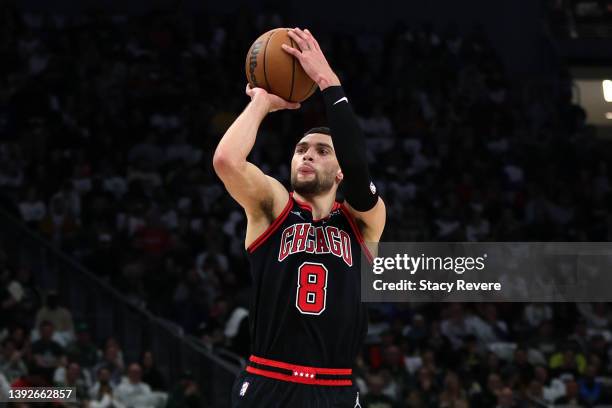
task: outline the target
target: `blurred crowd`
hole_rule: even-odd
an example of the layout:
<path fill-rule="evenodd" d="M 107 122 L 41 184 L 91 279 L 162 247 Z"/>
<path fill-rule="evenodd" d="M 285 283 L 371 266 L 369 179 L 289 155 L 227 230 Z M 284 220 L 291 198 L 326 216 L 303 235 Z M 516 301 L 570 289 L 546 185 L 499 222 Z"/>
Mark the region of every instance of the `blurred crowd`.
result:
<path fill-rule="evenodd" d="M 267 29 L 296 23 L 276 14 L 241 12 L 229 17 L 194 15 L 179 10 L 131 16 L 96 13 L 73 16 L 22 13 L 2 2 L 0 15 L 0 202 L 26 224 L 120 290 L 129 300 L 181 325 L 189 333 L 196 334 L 209 349 L 226 348 L 242 356 L 248 355 L 248 266 L 244 249 L 245 217 L 211 170 L 211 155 L 221 135 L 246 104 L 244 58 L 252 40 Z M 611 241 L 612 229 L 609 145 L 593 137 L 583 109 L 572 102 L 572 80 L 563 68 L 546 79 L 520 80 L 509 77 L 481 27 L 463 31 L 453 25 L 408 27 L 398 22 L 384 33 L 341 34 L 315 27 L 311 29 L 343 83 L 368 137 L 368 151 L 373 177 L 389 209 L 384 241 Z M 359 360 L 358 383 L 364 395 L 361 407 L 484 407 L 545 406 L 554 402 L 583 407 L 609 401 L 610 348 L 612 337 L 608 304 L 447 304 L 418 305 L 373 305 L 367 344 Z M 126 367 L 120 360 L 120 348 L 111 340 L 76 357 L 68 351 L 87 333 L 56 312 L 31 322 L 31 327 L 19 327 L 28 306 L 29 270 L 17 266 L 4 269 L 2 307 L 5 328 L 2 358 L 12 366 L 7 382 L 24 378 L 20 368 L 35 366 L 50 381 L 75 381 L 90 368 L 83 391 L 94 400 L 104 394 L 100 377 L 115 386 L 141 384 L 151 356 Z M 297 112 L 272 114 L 262 127 L 251 159 L 268 174 L 287 184 L 292 146 L 305 129 L 326 123 L 320 95 L 316 94 Z M 94 369 L 103 360 L 115 367 L 107 370 Z M 46 297 L 44 308 L 54 308 L 53 295 Z M 29 341 L 29 329 L 41 337 Z M 109 396 L 121 401 L 119 390 Z"/>
<path fill-rule="evenodd" d="M 550 27 L 552 33 L 561 38 L 597 38 L 610 38 L 612 35 L 612 0 L 545 0 Z"/>
<path fill-rule="evenodd" d="M 72 312 L 63 305 L 58 293 L 54 291 L 42 292 L 28 269 L 18 267 L 19 263 L 0 246 L 0 270 L 2 274 L 2 285 L 0 289 L 0 399 L 7 402 L 10 388 L 27 387 L 71 387 L 74 393 L 70 401 L 57 401 L 43 406 L 64 407 L 115 408 L 202 408 L 204 401 L 192 372 L 185 371 L 179 378 L 169 378 L 157 367 L 152 350 L 142 350 L 139 360 L 131 361 L 124 357 L 121 345 L 113 336 L 100 342 L 93 338 L 91 329 L 87 321 L 74 322 Z M 14 404 L 21 407 L 41 406 L 39 402 L 35 404 Z"/>

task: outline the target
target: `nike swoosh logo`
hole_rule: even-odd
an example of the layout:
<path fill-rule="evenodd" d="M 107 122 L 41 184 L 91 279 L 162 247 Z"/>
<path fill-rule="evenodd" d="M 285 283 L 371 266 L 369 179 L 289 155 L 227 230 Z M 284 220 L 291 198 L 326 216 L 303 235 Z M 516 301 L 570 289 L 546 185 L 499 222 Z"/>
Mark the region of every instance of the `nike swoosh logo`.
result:
<path fill-rule="evenodd" d="M 348 100 L 347 97 L 343 97 L 341 98 L 332 104 L 335 105 L 343 101 L 347 102 L 348 104 Z"/>
<path fill-rule="evenodd" d="M 304 219 L 304 218 L 300 212 L 295 211 L 291 211 L 292 214 L 296 215 L 302 219 Z"/>

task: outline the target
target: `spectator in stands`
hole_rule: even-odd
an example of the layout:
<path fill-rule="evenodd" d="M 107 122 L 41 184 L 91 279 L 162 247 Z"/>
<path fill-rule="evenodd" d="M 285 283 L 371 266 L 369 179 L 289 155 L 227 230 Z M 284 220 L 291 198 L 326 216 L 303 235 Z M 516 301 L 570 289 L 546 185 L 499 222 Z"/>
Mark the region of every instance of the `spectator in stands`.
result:
<path fill-rule="evenodd" d="M 385 381 L 383 376 L 379 373 L 371 373 L 367 378 L 367 385 L 368 391 L 361 401 L 361 406 L 364 408 L 393 408 L 396 406 L 393 399 L 382 392 L 385 387 Z"/>
<path fill-rule="evenodd" d="M 503 387 L 497 395 L 497 403 L 496 408 L 506 408 L 517 407 L 517 406 L 512 389 L 508 387 Z"/>
<path fill-rule="evenodd" d="M 48 321 L 42 321 L 39 326 L 40 339 L 32 343 L 32 351 L 34 368 L 32 372 L 42 375 L 47 381 L 51 381 L 55 369 L 62 363 L 65 358 L 65 353 L 62 346 L 52 338 L 54 333 L 54 324 Z"/>
<path fill-rule="evenodd" d="M 248 308 L 242 305 L 237 305 L 231 313 L 227 321 L 224 331 L 224 335 L 227 341 L 228 346 L 233 352 L 247 359 L 250 349 L 249 343 L 250 339 L 248 319 L 249 312 Z"/>
<path fill-rule="evenodd" d="M 582 403 L 588 406 L 592 406 L 597 404 L 602 399 L 603 387 L 602 383 L 596 378 L 596 368 L 590 365 L 586 369 L 584 377 L 578 381 L 579 389 L 579 393 L 580 399 Z"/>
<path fill-rule="evenodd" d="M 390 374 L 397 388 L 393 393 L 393 399 L 398 400 L 400 395 L 402 395 L 406 389 L 410 380 L 409 375 L 404 364 L 404 357 L 400 348 L 394 344 L 390 344 L 382 350 L 382 361 L 381 368 Z"/>
<path fill-rule="evenodd" d="M 456 373 L 449 371 L 446 375 L 444 381 L 444 387 L 440 395 L 439 404 L 440 408 L 454 407 L 468 407 L 467 395 L 460 382 L 459 378 Z"/>
<path fill-rule="evenodd" d="M 66 207 L 65 199 L 61 196 L 56 196 L 51 201 L 49 207 L 49 211 L 47 215 L 41 222 L 40 228 L 42 233 L 49 239 L 59 246 L 71 244 L 71 240 L 74 239 L 78 228 L 77 221 L 74 216 Z"/>
<path fill-rule="evenodd" d="M 528 358 L 528 354 L 526 349 L 522 347 L 517 347 L 513 354 L 513 358 L 512 363 L 508 365 L 506 369 L 506 373 L 510 375 L 516 375 L 522 384 L 528 384 L 530 380 L 534 375 L 534 369 Z"/>
<path fill-rule="evenodd" d="M 550 321 L 553 317 L 553 310 L 551 306 L 547 304 L 543 303 L 530 303 L 525 307 L 524 312 L 524 317 L 525 321 L 531 329 L 538 328 L 542 322 L 546 321 Z"/>
<path fill-rule="evenodd" d="M 123 404 L 127 406 L 147 408 L 150 407 L 154 408 L 156 403 L 156 399 L 153 394 L 150 386 L 142 381 L 142 369 L 138 363 L 129 364 L 127 371 L 127 377 L 124 377 L 121 382 L 116 388 L 114 394 L 116 399 Z"/>
<path fill-rule="evenodd" d="M 487 378 L 486 387 L 480 392 L 476 394 L 472 397 L 471 406 L 473 408 L 483 408 L 490 407 L 494 406 L 498 399 L 498 395 L 502 389 L 503 383 L 501 377 L 496 373 L 490 373 Z"/>
<path fill-rule="evenodd" d="M 155 364 L 152 351 L 147 350 L 142 353 L 141 359 L 142 371 L 142 381 L 150 386 L 153 391 L 166 391 L 166 381 L 165 377 Z"/>
<path fill-rule="evenodd" d="M 68 345 L 74 338 L 74 326 L 71 312 L 66 308 L 59 304 L 59 297 L 56 291 L 49 291 L 47 294 L 45 303 L 37 312 L 35 320 L 35 326 L 38 327 L 42 321 L 48 321 L 52 323 L 55 329 L 54 338 L 64 347 Z"/>
<path fill-rule="evenodd" d="M 584 355 L 579 352 L 577 354 L 575 344 L 566 344 L 562 350 L 557 352 L 550 357 L 549 367 L 556 377 L 565 374 L 570 374 L 576 378 L 584 372 L 587 363 Z"/>
<path fill-rule="evenodd" d="M 75 389 L 75 396 L 78 403 L 83 404 L 84 402 L 89 400 L 89 387 L 88 382 L 78 363 L 74 362 L 68 364 L 66 368 L 62 367 L 57 369 L 54 378 L 54 384 L 58 387 L 70 387 Z"/>
<path fill-rule="evenodd" d="M 531 403 L 537 406 L 546 406 L 546 402 L 544 398 L 543 390 L 543 386 L 541 382 L 536 379 L 534 379 L 529 382 L 526 393 L 526 399 Z"/>
<path fill-rule="evenodd" d="M 73 361 L 77 363 L 85 369 L 92 369 L 98 361 L 98 355 L 99 351 L 91 339 L 91 334 L 87 323 L 82 322 L 76 325 L 76 339 L 67 348 L 67 355 L 70 361 Z"/>
<path fill-rule="evenodd" d="M 436 379 L 434 376 L 434 372 L 428 367 L 422 367 L 418 372 L 417 385 L 416 387 L 419 391 L 426 406 L 436 406 L 439 402 L 439 395 L 440 391 L 436 383 Z"/>
<path fill-rule="evenodd" d="M 427 337 L 428 331 L 427 324 L 423 315 L 418 313 L 412 317 L 412 324 L 404 328 L 402 333 L 408 340 L 411 347 L 416 347 L 421 345 Z"/>
<path fill-rule="evenodd" d="M 16 350 L 22 354 L 22 356 L 30 353 L 31 345 L 30 341 L 30 337 L 26 333 L 26 331 L 24 327 L 20 325 L 15 325 L 10 332 L 9 337 L 14 343 Z"/>
<path fill-rule="evenodd" d="M 550 379 L 549 376 L 547 367 L 541 365 L 535 366 L 535 379 L 539 381 L 543 385 L 542 392 L 542 396 L 544 400 L 548 403 L 552 403 L 559 398 L 565 395 L 565 385 L 560 379 L 556 378 Z"/>
<path fill-rule="evenodd" d="M 578 309 L 582 316 L 585 320 L 588 328 L 595 329 L 603 329 L 609 327 L 610 323 L 610 311 L 607 305 L 603 303 L 578 303 Z"/>
<path fill-rule="evenodd" d="M 558 346 L 559 340 L 558 336 L 554 332 L 554 327 L 552 321 L 546 320 L 541 322 L 537 329 L 537 333 L 534 335 L 530 333 L 531 339 L 527 343 L 532 350 L 540 352 L 543 358 L 548 358 L 555 352 Z"/>
<path fill-rule="evenodd" d="M 223 327 L 215 322 L 205 323 L 200 324 L 198 331 L 198 335 L 200 340 L 205 348 L 210 351 L 213 351 L 216 347 L 221 346 L 224 342 L 224 334 Z"/>
<path fill-rule="evenodd" d="M 181 374 L 177 384 L 169 394 L 166 408 L 204 408 L 203 401 L 197 384 L 191 372 L 190 371 L 186 371 Z"/>
<path fill-rule="evenodd" d="M 29 227 L 35 229 L 44 218 L 46 215 L 47 209 L 45 203 L 40 199 L 37 188 L 35 187 L 28 188 L 26 197 L 19 204 L 19 209 L 23 220 Z"/>
<path fill-rule="evenodd" d="M 32 275 L 30 269 L 26 267 L 20 267 L 17 271 L 16 275 L 12 281 L 4 289 L 5 297 L 2 304 L 5 313 L 9 314 L 13 323 L 20 324 L 30 324 L 40 303 L 40 298 L 39 293 L 34 284 Z"/>
<path fill-rule="evenodd" d="M 114 388 L 110 381 L 110 371 L 106 368 L 100 368 L 97 373 L 97 382 L 90 388 L 89 393 L 90 400 L 89 405 L 90 408 L 126 408 L 121 402 L 116 399 L 113 395 Z"/>
<path fill-rule="evenodd" d="M 114 386 L 118 385 L 123 375 L 124 366 L 120 357 L 120 351 L 115 344 L 107 344 L 102 360 L 94 367 L 94 372 L 99 373 L 101 368 L 104 368 L 108 370 L 110 374 L 110 383 Z"/>
<path fill-rule="evenodd" d="M 103 366 L 96 370 L 96 380 L 90 388 L 89 391 L 89 395 L 91 399 L 96 401 L 100 401 L 106 393 L 110 392 L 111 394 L 115 387 L 114 386 L 111 381 L 111 371 L 107 368 Z"/>
<path fill-rule="evenodd" d="M 22 376 L 27 373 L 27 367 L 24 361 L 22 353 L 15 348 L 15 343 L 11 338 L 7 338 L 2 343 L 2 350 L 0 354 L 0 372 L 4 374 L 6 379 L 9 383 Z"/>
<path fill-rule="evenodd" d="M 450 340 L 454 349 L 458 349 L 463 345 L 463 340 L 468 334 L 472 334 L 471 329 L 466 321 L 464 314 L 464 310 L 462 304 L 452 304 L 447 308 L 448 318 L 442 321 L 440 327 L 442 334 Z"/>
<path fill-rule="evenodd" d="M 556 400 L 555 404 L 563 406 L 572 407 L 582 407 L 583 402 L 580 395 L 580 385 L 574 380 L 572 379 L 565 382 L 565 395 Z"/>
<path fill-rule="evenodd" d="M 509 334 L 507 324 L 502 320 L 497 318 L 497 307 L 493 304 L 489 303 L 480 306 L 480 316 L 474 316 L 469 318 L 468 323 L 469 321 L 470 332 L 478 338 L 482 344 L 501 342 L 507 340 Z"/>

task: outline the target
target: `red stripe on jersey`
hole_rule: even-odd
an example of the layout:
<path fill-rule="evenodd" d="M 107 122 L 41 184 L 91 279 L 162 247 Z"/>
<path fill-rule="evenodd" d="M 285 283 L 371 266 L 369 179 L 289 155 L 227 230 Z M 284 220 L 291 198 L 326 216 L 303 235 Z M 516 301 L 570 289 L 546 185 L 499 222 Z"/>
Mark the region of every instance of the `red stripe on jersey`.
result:
<path fill-rule="evenodd" d="M 283 210 L 279 215 L 265 231 L 257 238 L 251 243 L 247 249 L 249 253 L 253 252 L 267 240 L 285 220 L 293 206 L 293 201 L 290 196 L 286 205 Z"/>
<path fill-rule="evenodd" d="M 354 233 L 357 238 L 366 257 L 371 264 L 373 261 L 373 257 L 369 249 L 366 245 L 360 230 L 359 229 L 353 216 L 348 208 L 343 204 L 339 207 L 347 219 Z"/>

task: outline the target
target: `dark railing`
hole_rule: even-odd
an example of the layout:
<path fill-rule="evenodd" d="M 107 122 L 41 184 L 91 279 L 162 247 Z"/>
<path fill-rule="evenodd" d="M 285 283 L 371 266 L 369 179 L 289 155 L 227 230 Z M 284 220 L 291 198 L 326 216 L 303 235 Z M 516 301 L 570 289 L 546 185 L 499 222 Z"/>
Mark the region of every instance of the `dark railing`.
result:
<path fill-rule="evenodd" d="M 70 309 L 75 321 L 85 321 L 89 324 L 93 338 L 100 341 L 112 336 L 118 340 L 122 347 L 126 363 L 138 360 L 143 349 L 152 351 L 159 369 L 166 375 L 170 386 L 176 384 L 181 373 L 187 370 L 191 371 L 199 385 L 201 394 L 209 407 L 228 407 L 231 387 L 240 367 L 226 361 L 203 347 L 196 338 L 184 334 L 181 328 L 174 323 L 155 316 L 145 309 L 136 305 L 104 281 L 28 229 L 19 221 L 0 208 L 0 237 L 10 253 L 18 258 L 20 264 L 30 268 L 37 286 L 42 290 L 53 289 L 57 290 L 64 305 Z"/>

